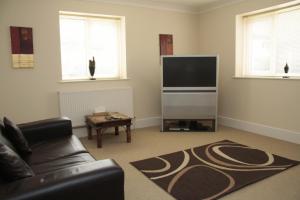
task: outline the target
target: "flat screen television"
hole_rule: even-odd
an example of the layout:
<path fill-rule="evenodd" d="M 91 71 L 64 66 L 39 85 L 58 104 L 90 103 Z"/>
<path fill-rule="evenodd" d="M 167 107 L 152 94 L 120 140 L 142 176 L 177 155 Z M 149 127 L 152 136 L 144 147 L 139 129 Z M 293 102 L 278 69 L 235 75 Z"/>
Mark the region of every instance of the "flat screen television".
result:
<path fill-rule="evenodd" d="M 197 87 L 216 87 L 217 81 L 217 56 L 164 56 L 162 58 L 163 88 L 170 88 L 175 87 L 182 88 L 186 87 L 190 88 Z"/>

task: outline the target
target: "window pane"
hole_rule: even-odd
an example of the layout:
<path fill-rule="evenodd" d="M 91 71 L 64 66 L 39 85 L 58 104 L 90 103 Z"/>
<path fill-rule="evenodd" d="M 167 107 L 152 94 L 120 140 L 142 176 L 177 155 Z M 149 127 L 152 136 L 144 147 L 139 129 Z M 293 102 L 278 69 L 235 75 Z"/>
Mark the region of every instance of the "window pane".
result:
<path fill-rule="evenodd" d="M 100 20 L 93 20 L 89 21 L 89 49 L 88 53 L 89 57 L 95 57 L 96 61 L 96 69 L 95 76 L 102 77 L 118 77 L 119 75 L 120 50 L 119 29 L 119 25 L 118 21 L 114 20 L 106 19 L 102 19 Z"/>
<path fill-rule="evenodd" d="M 61 55 L 62 75 L 63 79 L 77 79 L 88 78 L 90 77 L 89 68 L 89 62 L 93 57 L 95 58 L 96 68 L 94 77 L 99 78 L 122 78 L 126 77 L 126 68 L 125 64 L 126 60 L 125 56 L 125 32 L 123 24 L 124 17 L 106 16 L 93 16 L 76 13 L 72 13 L 60 11 L 60 25 L 61 47 Z"/>
<path fill-rule="evenodd" d="M 268 13 L 263 13 L 259 15 L 247 16 L 244 19 L 244 44 L 243 61 L 244 67 L 241 71 L 243 75 L 282 76 L 284 75 L 284 68 L 287 62 L 289 66 L 289 76 L 300 76 L 300 6 L 294 7 L 284 8 L 280 10 L 271 11 Z"/>
<path fill-rule="evenodd" d="M 272 20 L 270 17 L 266 17 L 257 20 L 253 20 L 249 21 L 248 28 L 247 52 L 248 58 L 248 71 L 251 75 L 260 74 L 264 74 L 270 72 L 271 68 L 272 43 Z"/>
<path fill-rule="evenodd" d="M 295 10 L 288 12 L 282 13 L 277 16 L 276 32 L 277 34 L 277 47 L 276 52 L 277 50 L 276 65 L 276 73 L 284 73 L 283 69 L 287 61 L 290 69 L 288 73 L 296 73 L 300 74 L 300 10 Z"/>
<path fill-rule="evenodd" d="M 85 29 L 86 25 L 85 21 L 81 20 L 73 19 L 67 19 L 61 18 L 60 22 L 61 56 L 62 72 L 63 77 L 68 78 L 79 78 L 87 76 L 87 63 L 85 47 L 85 40 L 86 34 Z"/>

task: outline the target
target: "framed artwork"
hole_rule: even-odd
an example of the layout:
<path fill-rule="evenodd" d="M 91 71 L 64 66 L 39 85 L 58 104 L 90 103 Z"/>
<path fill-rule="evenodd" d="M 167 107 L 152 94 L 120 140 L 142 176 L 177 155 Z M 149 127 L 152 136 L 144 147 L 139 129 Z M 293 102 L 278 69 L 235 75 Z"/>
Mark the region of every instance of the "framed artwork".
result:
<path fill-rule="evenodd" d="M 170 34 L 159 34 L 160 48 L 160 55 L 173 55 L 173 36 Z"/>
<path fill-rule="evenodd" d="M 11 44 L 12 60 L 13 68 L 32 68 L 34 67 L 33 48 L 33 43 L 32 28 L 28 27 L 20 27 L 10 26 Z"/>

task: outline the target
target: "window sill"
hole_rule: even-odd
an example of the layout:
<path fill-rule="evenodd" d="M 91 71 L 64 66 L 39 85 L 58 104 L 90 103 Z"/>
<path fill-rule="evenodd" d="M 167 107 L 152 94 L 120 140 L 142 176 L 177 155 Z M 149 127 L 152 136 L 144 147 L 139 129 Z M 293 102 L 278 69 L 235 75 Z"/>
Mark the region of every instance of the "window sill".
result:
<path fill-rule="evenodd" d="M 300 80 L 300 77 L 298 76 L 290 76 L 286 78 L 282 77 L 278 77 L 266 76 L 234 76 L 231 78 L 236 79 L 262 79 L 277 80 Z"/>
<path fill-rule="evenodd" d="M 94 80 L 88 79 L 80 79 L 66 80 L 62 80 L 58 82 L 61 83 L 73 83 L 88 82 L 92 82 L 107 81 L 123 81 L 130 80 L 130 78 L 108 78 L 106 79 L 102 78 L 98 78 Z"/>

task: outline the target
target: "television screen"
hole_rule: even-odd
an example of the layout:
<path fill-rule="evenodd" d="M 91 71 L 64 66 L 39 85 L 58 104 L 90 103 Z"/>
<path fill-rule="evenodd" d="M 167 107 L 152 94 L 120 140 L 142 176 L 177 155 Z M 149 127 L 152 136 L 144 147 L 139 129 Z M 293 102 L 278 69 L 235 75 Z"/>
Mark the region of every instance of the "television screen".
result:
<path fill-rule="evenodd" d="M 198 56 L 200 57 L 163 57 L 163 87 L 216 87 L 216 79 L 217 61 L 217 57 L 204 57 Z"/>

